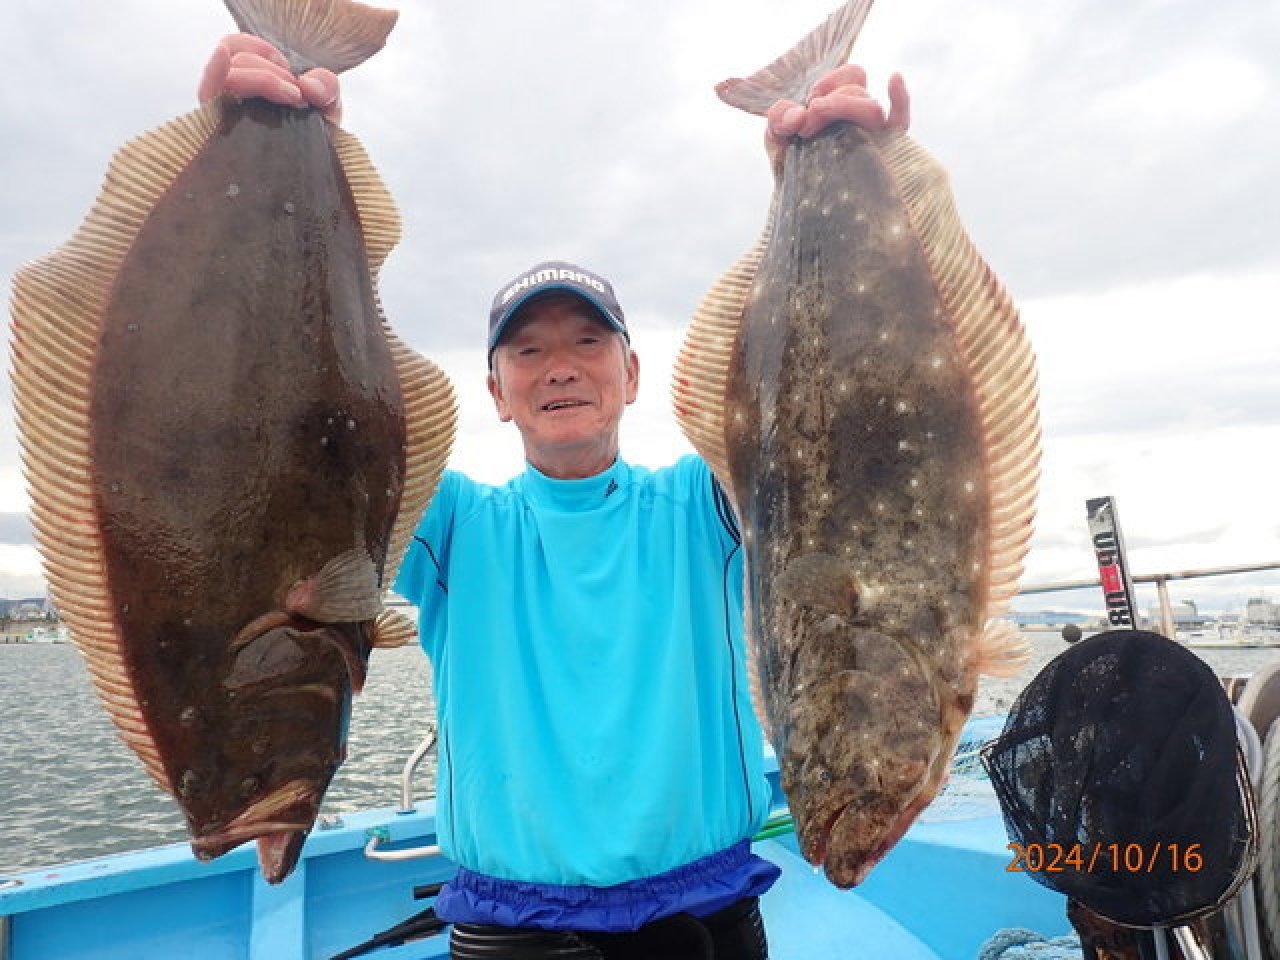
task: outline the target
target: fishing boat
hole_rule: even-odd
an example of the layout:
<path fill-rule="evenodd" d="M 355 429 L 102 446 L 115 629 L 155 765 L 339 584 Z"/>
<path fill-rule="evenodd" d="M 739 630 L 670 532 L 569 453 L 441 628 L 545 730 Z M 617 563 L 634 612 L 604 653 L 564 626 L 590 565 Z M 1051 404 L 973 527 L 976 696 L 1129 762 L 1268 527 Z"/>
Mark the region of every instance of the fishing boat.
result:
<path fill-rule="evenodd" d="M 252 844 L 207 863 L 196 861 L 183 843 L 0 876 L 0 960 L 141 960 L 178 957 L 199 960 L 330 960 L 423 912 L 436 885 L 450 877 L 456 867 L 435 848 L 434 800 L 411 801 L 411 773 L 425 746 L 406 765 L 400 805 L 323 819 L 308 838 L 299 867 L 284 883 L 273 887 L 262 880 Z M 757 852 L 782 867 L 782 877 L 761 902 L 775 960 L 868 957 L 902 960 L 972 960 L 991 938 L 1013 928 L 1027 928 L 1051 938 L 1069 933 L 1064 900 L 1014 868 L 999 807 L 976 759 L 979 746 L 1000 730 L 1000 718 L 974 718 L 967 727 L 949 785 L 862 886 L 841 892 L 800 857 L 778 781 L 776 762 L 767 761 L 776 813 L 754 841 Z M 403 942 L 393 934 L 361 956 L 391 960 L 448 957 L 447 932 Z"/>

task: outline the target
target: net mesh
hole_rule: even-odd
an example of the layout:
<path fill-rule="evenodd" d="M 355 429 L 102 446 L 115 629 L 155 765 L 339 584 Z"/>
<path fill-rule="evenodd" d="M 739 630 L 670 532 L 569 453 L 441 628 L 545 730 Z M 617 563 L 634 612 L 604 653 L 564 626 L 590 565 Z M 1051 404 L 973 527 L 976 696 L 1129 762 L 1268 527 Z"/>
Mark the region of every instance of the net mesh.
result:
<path fill-rule="evenodd" d="M 1024 867 L 1037 881 L 1086 905 L 1104 917 L 1123 925 L 1148 926 L 1178 923 L 1216 908 L 1236 890 L 1252 866 L 1255 857 L 1252 796 L 1239 754 L 1233 710 L 1211 669 L 1189 651 L 1156 633 L 1128 630 L 1107 632 L 1076 644 L 1048 664 L 1028 685 L 1013 706 L 1000 735 L 983 749 L 982 758 L 998 797 L 1011 841 L 1021 847 Z"/>

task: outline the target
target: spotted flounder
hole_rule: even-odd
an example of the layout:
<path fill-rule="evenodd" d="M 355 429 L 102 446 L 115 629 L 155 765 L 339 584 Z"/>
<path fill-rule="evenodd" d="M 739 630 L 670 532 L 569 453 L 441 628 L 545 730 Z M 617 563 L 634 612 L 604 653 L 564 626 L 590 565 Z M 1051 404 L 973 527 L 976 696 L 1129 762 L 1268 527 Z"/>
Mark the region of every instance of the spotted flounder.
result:
<path fill-rule="evenodd" d="M 1028 544 L 1039 475 L 1039 436 L 1035 363 L 1013 303 L 964 232 L 940 166 L 901 131 L 871 132 L 841 124 L 786 148 L 767 225 L 759 244 L 723 276 L 700 305 L 677 362 L 673 396 L 681 426 L 729 493 L 738 513 L 747 563 L 746 622 L 756 706 L 775 750 L 804 855 L 842 888 L 859 883 L 940 790 L 981 674 L 1016 671 L 1026 652 L 1009 625 L 994 619 L 1008 607 Z M 747 80 L 728 80 L 717 89 L 726 102 L 760 115 L 782 97 L 804 102 L 814 81 L 845 61 L 871 3 L 857 0 L 842 8 L 787 55 Z"/>
<path fill-rule="evenodd" d="M 452 387 L 435 365 L 408 349 L 383 321 L 374 279 L 399 235 L 399 214 L 359 143 L 316 112 L 224 97 L 132 141 L 115 156 L 93 210 L 68 244 L 18 272 L 12 298 L 15 402 L 35 528 L 51 590 L 111 719 L 157 783 L 176 798 L 186 818 L 196 856 L 206 859 L 255 838 L 265 876 L 275 883 L 292 871 L 323 796 L 344 755 L 352 694 L 361 688 L 371 647 L 402 643 L 413 634 L 383 609 L 382 599 L 441 472 L 455 430 Z M 313 66 L 347 70 L 381 49 L 397 15 L 344 0 L 226 0 L 240 28 L 274 41 L 298 73 Z"/>

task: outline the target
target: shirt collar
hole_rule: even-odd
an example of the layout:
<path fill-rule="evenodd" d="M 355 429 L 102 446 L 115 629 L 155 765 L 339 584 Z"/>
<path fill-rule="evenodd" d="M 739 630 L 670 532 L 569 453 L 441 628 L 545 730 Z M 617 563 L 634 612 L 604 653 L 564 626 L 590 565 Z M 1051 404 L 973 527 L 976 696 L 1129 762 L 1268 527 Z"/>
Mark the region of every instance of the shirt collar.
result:
<path fill-rule="evenodd" d="M 548 476 L 527 462 L 522 479 L 522 485 L 527 496 L 533 503 L 564 510 L 580 510 L 596 508 L 625 484 L 629 474 L 628 465 L 618 457 L 607 469 L 593 476 L 577 479 L 559 479 Z"/>

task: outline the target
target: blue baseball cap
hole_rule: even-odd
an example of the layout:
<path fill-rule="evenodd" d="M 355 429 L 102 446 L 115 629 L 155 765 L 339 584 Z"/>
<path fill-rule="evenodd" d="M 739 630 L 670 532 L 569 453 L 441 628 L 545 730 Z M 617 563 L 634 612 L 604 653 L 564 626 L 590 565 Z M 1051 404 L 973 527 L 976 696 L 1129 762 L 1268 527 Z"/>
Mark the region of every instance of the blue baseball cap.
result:
<path fill-rule="evenodd" d="M 585 302 L 607 326 L 621 334 L 629 341 L 624 315 L 609 281 L 589 270 L 564 261 L 546 261 L 535 265 L 502 286 L 494 298 L 490 314 L 488 344 L 488 362 L 491 367 L 493 353 L 516 314 L 533 299 L 548 293 L 557 292 L 572 294 Z"/>

